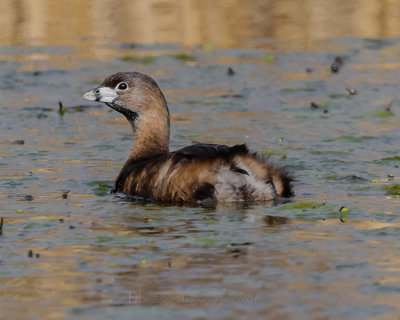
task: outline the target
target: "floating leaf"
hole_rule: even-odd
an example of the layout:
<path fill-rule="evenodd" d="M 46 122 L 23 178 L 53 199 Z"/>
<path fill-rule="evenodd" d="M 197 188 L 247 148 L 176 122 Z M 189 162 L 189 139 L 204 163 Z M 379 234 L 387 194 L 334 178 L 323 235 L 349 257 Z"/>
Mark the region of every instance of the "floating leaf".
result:
<path fill-rule="evenodd" d="M 121 56 L 121 60 L 127 62 L 131 62 L 145 64 L 150 64 L 156 61 L 156 57 L 152 56 L 139 56 L 127 55 L 122 57 Z"/>
<path fill-rule="evenodd" d="M 30 223 L 23 227 L 24 230 L 26 230 L 34 228 L 39 226 L 39 224 L 34 222 L 33 222 L 31 223 Z"/>
<path fill-rule="evenodd" d="M 189 133 L 191 134 L 176 134 L 175 137 L 180 138 L 196 138 L 201 137 L 201 135 L 193 133 Z"/>
<path fill-rule="evenodd" d="M 111 188 L 111 186 L 108 181 L 92 181 L 86 184 L 89 185 L 87 186 L 93 187 L 92 190 L 95 195 L 100 196 L 104 196 L 108 193 Z"/>
<path fill-rule="evenodd" d="M 313 92 L 317 90 L 313 88 L 284 88 L 280 90 L 283 92 L 289 92 L 287 93 L 292 92 Z"/>
<path fill-rule="evenodd" d="M 101 243 L 108 242 L 114 240 L 114 238 L 109 236 L 103 236 L 101 235 L 97 237 L 97 241 Z"/>
<path fill-rule="evenodd" d="M 172 58 L 177 60 L 186 61 L 194 61 L 196 60 L 195 56 L 182 53 L 177 54 L 171 55 Z"/>
<path fill-rule="evenodd" d="M 342 97 L 347 97 L 347 95 L 341 94 L 330 94 L 329 97 L 333 99 L 344 98 Z"/>
<path fill-rule="evenodd" d="M 214 53 L 213 52 L 213 46 L 210 44 L 203 44 L 202 46 L 205 53 L 210 54 Z"/>
<path fill-rule="evenodd" d="M 371 115 L 375 117 L 379 117 L 384 118 L 394 116 L 396 115 L 390 110 L 388 110 L 384 109 L 386 110 L 381 110 L 373 112 Z"/>
<path fill-rule="evenodd" d="M 295 202 L 297 203 L 292 203 L 286 204 L 280 207 L 280 209 L 314 209 L 320 207 L 325 206 L 325 202 Z"/>
<path fill-rule="evenodd" d="M 351 136 L 340 136 L 334 139 L 335 140 L 347 140 L 351 142 L 360 142 L 374 139 L 376 137 L 370 136 L 361 136 L 357 137 Z"/>
<path fill-rule="evenodd" d="M 395 196 L 400 195 L 400 184 L 393 184 L 395 185 L 385 186 L 383 188 L 386 192 L 387 195 L 390 195 Z"/>
<path fill-rule="evenodd" d="M 348 208 L 343 206 L 342 206 L 339 211 L 340 211 L 340 213 L 344 214 L 348 213 Z"/>
<path fill-rule="evenodd" d="M 217 224 L 219 222 L 215 220 L 207 220 L 203 222 L 206 222 L 204 223 L 209 225 L 213 224 Z"/>
<path fill-rule="evenodd" d="M 196 242 L 207 243 L 214 243 L 220 241 L 216 239 L 207 238 L 203 237 L 200 238 L 196 238 L 195 240 Z"/>
<path fill-rule="evenodd" d="M 275 60 L 275 56 L 272 54 L 266 54 L 265 58 L 264 58 L 266 62 L 273 62 Z"/>
<path fill-rule="evenodd" d="M 392 156 L 394 157 L 389 157 L 381 159 L 380 161 L 400 161 L 400 156 Z"/>

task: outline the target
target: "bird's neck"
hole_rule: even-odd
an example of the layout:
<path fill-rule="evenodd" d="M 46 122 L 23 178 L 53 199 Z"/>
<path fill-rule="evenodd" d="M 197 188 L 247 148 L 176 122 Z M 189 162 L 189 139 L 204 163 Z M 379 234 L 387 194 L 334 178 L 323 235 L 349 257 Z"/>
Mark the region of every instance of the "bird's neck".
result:
<path fill-rule="evenodd" d="M 155 106 L 148 108 L 146 112 L 140 114 L 136 120 L 131 120 L 130 123 L 133 130 L 134 138 L 134 142 L 129 155 L 129 159 L 151 158 L 169 152 L 170 122 L 168 109 L 165 100 L 158 102 L 166 105 Z"/>

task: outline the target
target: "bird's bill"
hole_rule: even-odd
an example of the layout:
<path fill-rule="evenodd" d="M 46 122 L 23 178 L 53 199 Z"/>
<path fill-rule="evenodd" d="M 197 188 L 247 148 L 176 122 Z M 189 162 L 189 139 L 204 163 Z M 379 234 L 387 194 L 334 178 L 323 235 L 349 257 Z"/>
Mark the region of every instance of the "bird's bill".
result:
<path fill-rule="evenodd" d="M 107 103 L 112 103 L 118 96 L 116 91 L 115 90 L 108 87 L 99 87 L 94 89 L 90 90 L 83 94 L 83 98 L 87 100 L 93 101 L 97 101 Z"/>

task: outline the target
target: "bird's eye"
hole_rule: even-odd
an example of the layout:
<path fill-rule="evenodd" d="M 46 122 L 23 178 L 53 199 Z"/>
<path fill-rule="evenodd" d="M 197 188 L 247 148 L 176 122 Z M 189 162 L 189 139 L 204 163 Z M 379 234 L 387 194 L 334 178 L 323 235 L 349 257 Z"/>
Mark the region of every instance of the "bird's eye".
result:
<path fill-rule="evenodd" d="M 124 90 L 128 89 L 128 84 L 126 82 L 122 82 L 117 85 L 116 89 L 120 90 Z"/>

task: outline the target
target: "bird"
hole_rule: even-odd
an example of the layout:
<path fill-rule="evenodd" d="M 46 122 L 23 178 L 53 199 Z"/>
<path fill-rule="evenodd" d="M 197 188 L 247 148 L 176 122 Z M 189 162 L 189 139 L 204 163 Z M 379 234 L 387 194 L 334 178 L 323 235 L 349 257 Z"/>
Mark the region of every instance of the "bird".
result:
<path fill-rule="evenodd" d="M 199 143 L 170 152 L 169 148 L 170 134 L 170 114 L 166 100 L 156 81 L 149 76 L 138 72 L 119 72 L 106 77 L 101 85 L 82 94 L 84 99 L 105 103 L 109 107 L 125 116 L 132 128 L 134 142 L 127 158 L 115 182 L 112 192 L 160 203 L 183 204 L 201 204 L 207 201 L 226 202 L 254 202 L 275 200 L 294 196 L 292 179 L 285 167 L 270 163 L 267 157 L 250 152 L 245 144 L 231 146 Z"/>

